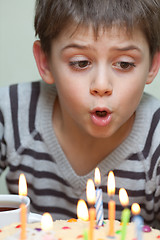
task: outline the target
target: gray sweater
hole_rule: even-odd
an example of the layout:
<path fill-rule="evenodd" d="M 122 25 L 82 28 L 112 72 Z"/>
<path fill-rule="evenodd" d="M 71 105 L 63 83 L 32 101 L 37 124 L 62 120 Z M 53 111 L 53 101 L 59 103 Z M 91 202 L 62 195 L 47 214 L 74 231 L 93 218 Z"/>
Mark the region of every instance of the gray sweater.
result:
<path fill-rule="evenodd" d="M 73 170 L 56 138 L 52 124 L 52 114 L 55 98 L 57 93 L 54 85 L 48 85 L 40 81 L 41 82 L 25 83 L 0 89 L 0 173 L 8 166 L 7 182 L 10 193 L 18 194 L 18 181 L 20 173 L 24 173 L 26 177 L 28 186 L 28 195 L 31 200 L 31 211 L 41 213 L 50 212 L 54 219 L 60 219 L 77 218 L 76 212 L 77 202 L 80 198 L 86 200 L 86 185 L 88 178 L 94 178 L 94 170 L 84 176 L 78 176 Z M 116 182 L 116 192 L 114 198 L 116 202 L 116 218 L 120 220 L 123 207 L 120 205 L 118 193 L 121 187 L 125 188 L 129 196 L 129 209 L 133 202 L 138 202 L 141 207 L 141 213 L 146 223 L 151 224 L 157 219 L 160 220 L 160 169 L 159 165 L 160 159 L 160 101 L 147 94 L 144 94 L 136 113 L 135 123 L 130 134 L 127 139 L 98 165 L 101 172 L 102 181 L 101 186 L 103 193 L 104 218 L 108 217 L 108 204 L 109 198 L 107 194 L 107 175 L 110 170 L 114 171 Z"/>

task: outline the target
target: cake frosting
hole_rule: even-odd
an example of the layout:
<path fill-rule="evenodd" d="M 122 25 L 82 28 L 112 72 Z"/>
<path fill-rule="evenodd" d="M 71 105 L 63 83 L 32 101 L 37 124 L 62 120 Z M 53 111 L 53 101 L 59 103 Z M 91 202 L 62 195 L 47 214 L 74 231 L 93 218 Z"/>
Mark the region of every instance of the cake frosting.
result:
<path fill-rule="evenodd" d="M 88 231 L 89 227 L 89 222 L 85 222 L 80 220 L 67 220 L 69 221 L 62 220 L 58 220 L 53 222 L 53 229 L 49 231 L 45 232 L 46 231 L 42 231 L 40 223 L 37 223 L 27 224 L 27 239 L 25 240 L 80 240 L 87 239 L 85 236 Z M 9 226 L 3 227 L 5 228 L 0 229 L 0 239 L 3 240 L 15 240 L 20 239 L 20 225 L 15 223 Z M 108 236 L 108 220 L 105 220 L 103 226 L 94 228 L 94 240 L 108 240 L 112 239 Z M 160 230 L 154 229 L 148 226 L 144 226 L 143 236 L 143 240 L 156 240 L 160 239 Z M 135 226 L 133 222 L 132 222 L 127 225 L 126 238 L 126 240 L 136 240 L 136 233 Z M 121 232 L 122 226 L 120 222 L 119 221 L 115 221 L 115 235 L 114 239 L 116 240 L 120 240 L 121 238 Z"/>

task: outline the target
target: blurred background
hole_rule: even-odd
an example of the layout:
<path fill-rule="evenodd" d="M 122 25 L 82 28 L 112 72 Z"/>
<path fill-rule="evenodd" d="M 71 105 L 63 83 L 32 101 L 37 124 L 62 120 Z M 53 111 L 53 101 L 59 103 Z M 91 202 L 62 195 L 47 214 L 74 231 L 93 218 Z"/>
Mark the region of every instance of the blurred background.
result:
<path fill-rule="evenodd" d="M 7 84 L 20 82 L 33 81 L 39 79 L 40 77 L 37 70 L 32 51 L 32 46 L 35 39 L 34 34 L 34 10 L 35 0 L 0 0 L 0 86 L 9 85 Z"/>
<path fill-rule="evenodd" d="M 40 79 L 40 78 L 34 59 L 32 51 L 32 46 L 35 39 L 34 32 L 34 14 L 35 0 L 0 0 L 0 86 L 8 85 L 8 84 L 20 82 L 33 81 Z M 145 87 L 145 91 L 149 92 L 159 98 L 160 98 L 160 92 L 159 94 L 160 86 L 160 72 L 152 84 Z"/>

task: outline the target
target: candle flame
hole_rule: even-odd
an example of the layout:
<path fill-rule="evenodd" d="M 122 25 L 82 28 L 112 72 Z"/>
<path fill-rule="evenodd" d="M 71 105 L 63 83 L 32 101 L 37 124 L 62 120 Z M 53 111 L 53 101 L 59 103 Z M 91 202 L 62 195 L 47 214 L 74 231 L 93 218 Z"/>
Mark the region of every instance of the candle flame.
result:
<path fill-rule="evenodd" d="M 119 191 L 119 199 L 123 207 L 124 205 L 124 207 L 127 206 L 129 204 L 129 200 L 127 192 L 124 188 L 121 188 Z"/>
<path fill-rule="evenodd" d="M 95 173 L 94 180 L 96 185 L 100 185 L 101 181 L 101 176 L 99 168 L 98 167 L 95 169 Z"/>
<path fill-rule="evenodd" d="M 42 230 L 47 231 L 52 229 L 53 227 L 53 220 L 50 214 L 46 212 L 46 213 L 43 214 L 41 220 L 41 226 Z"/>
<path fill-rule="evenodd" d="M 113 171 L 110 171 L 108 177 L 107 191 L 109 195 L 114 195 L 115 193 L 115 179 Z"/>
<path fill-rule="evenodd" d="M 78 201 L 77 208 L 77 213 L 78 219 L 80 219 L 84 221 L 88 221 L 89 219 L 89 217 L 87 205 L 85 201 L 81 199 Z"/>
<path fill-rule="evenodd" d="M 138 215 L 139 214 L 141 210 L 139 204 L 137 203 L 133 203 L 131 209 L 131 210 L 134 215 Z"/>
<path fill-rule="evenodd" d="M 26 179 L 24 174 L 20 174 L 19 181 L 19 195 L 22 196 L 26 196 L 27 194 L 27 184 Z"/>
<path fill-rule="evenodd" d="M 94 205 L 95 204 L 96 196 L 94 183 L 92 179 L 89 179 L 87 182 L 87 189 L 86 190 L 87 200 L 89 204 L 93 204 Z"/>

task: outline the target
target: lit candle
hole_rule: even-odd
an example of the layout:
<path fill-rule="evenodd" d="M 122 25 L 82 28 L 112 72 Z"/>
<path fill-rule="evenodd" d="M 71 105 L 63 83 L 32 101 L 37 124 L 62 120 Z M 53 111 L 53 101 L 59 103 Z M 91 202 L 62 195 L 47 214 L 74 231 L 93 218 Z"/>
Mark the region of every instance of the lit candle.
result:
<path fill-rule="evenodd" d="M 19 194 L 22 198 L 22 203 L 20 205 L 20 213 L 21 229 L 20 240 L 25 240 L 26 238 L 26 231 L 27 215 L 27 209 L 25 203 L 23 201 L 23 197 L 27 195 L 27 184 L 26 179 L 24 175 L 25 174 L 20 174 L 19 181 Z"/>
<path fill-rule="evenodd" d="M 81 219 L 83 221 L 88 221 L 89 219 L 89 217 L 87 205 L 85 201 L 81 199 L 78 201 L 77 208 L 77 215 L 78 219 Z"/>
<path fill-rule="evenodd" d="M 130 210 L 127 208 L 125 208 L 122 212 L 121 219 L 122 227 L 121 236 L 121 240 L 125 240 L 127 228 L 127 225 L 130 219 Z M 126 207 L 129 203 L 129 200 L 128 195 L 125 189 L 123 188 L 122 187 L 119 191 L 119 198 L 122 205 L 122 206 Z"/>
<path fill-rule="evenodd" d="M 87 188 L 86 190 L 87 200 L 90 206 L 89 211 L 89 229 L 88 240 L 93 240 L 94 238 L 94 229 L 95 225 L 96 211 L 94 207 L 95 203 L 96 196 L 95 192 L 95 188 L 94 183 L 92 179 L 89 179 L 87 182 Z"/>
<path fill-rule="evenodd" d="M 96 216 L 97 224 L 98 226 L 102 226 L 103 224 L 103 208 L 102 193 L 102 189 L 99 188 L 99 187 L 101 183 L 101 177 L 99 168 L 96 168 L 95 171 L 95 176 L 94 180 L 96 185 L 96 205 L 95 203 L 96 211 Z"/>
<path fill-rule="evenodd" d="M 133 219 L 134 224 L 135 222 L 136 232 L 136 239 L 138 240 L 142 240 L 142 230 L 144 223 L 143 218 L 139 215 L 141 210 L 140 207 L 138 203 L 133 203 L 131 209 L 134 216 Z"/>
<path fill-rule="evenodd" d="M 115 213 L 115 200 L 114 202 L 113 197 L 115 193 L 115 179 L 113 171 L 110 171 L 108 177 L 107 190 L 108 194 L 110 197 L 110 199 L 108 203 L 108 213 L 109 227 L 109 231 L 108 235 L 111 237 L 113 237 L 115 233 L 114 231 L 114 227 Z"/>
<path fill-rule="evenodd" d="M 49 213 L 45 213 L 42 215 L 41 222 L 41 227 L 42 229 L 45 233 L 43 237 L 43 240 L 53 240 L 55 239 L 53 235 L 52 236 L 50 232 L 47 231 L 54 229 L 53 228 L 53 221 L 51 215 Z"/>
<path fill-rule="evenodd" d="M 77 215 L 78 219 L 81 219 L 83 221 L 88 221 L 89 219 L 89 217 L 87 205 L 85 201 L 81 199 L 78 201 L 77 208 Z M 84 240 L 88 240 L 88 232 L 86 230 L 84 225 L 83 234 Z"/>

